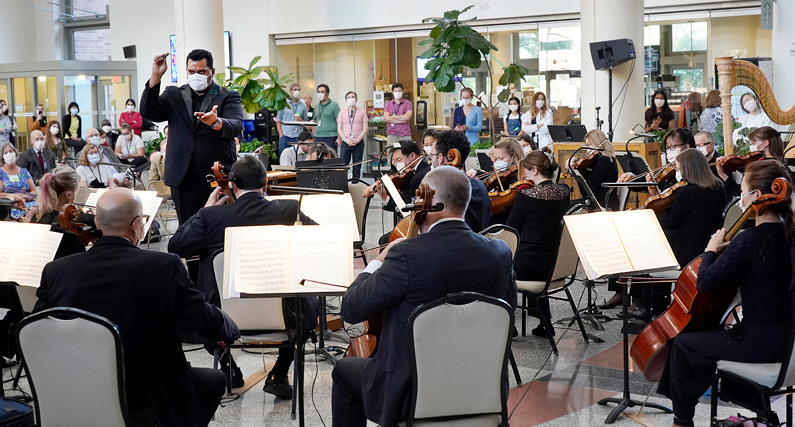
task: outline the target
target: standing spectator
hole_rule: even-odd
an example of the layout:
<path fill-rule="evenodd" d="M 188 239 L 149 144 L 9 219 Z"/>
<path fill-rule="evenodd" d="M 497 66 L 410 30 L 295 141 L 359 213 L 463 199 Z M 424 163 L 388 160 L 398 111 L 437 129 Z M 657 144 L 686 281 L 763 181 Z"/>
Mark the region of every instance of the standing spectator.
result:
<path fill-rule="evenodd" d="M 12 132 L 16 131 L 18 127 L 15 122 L 10 116 L 8 112 L 8 106 L 5 100 L 0 100 L 0 143 L 11 142 L 13 143 L 12 138 Z"/>
<path fill-rule="evenodd" d="M 645 111 L 645 128 L 646 132 L 675 129 L 677 127 L 674 113 L 668 105 L 667 96 L 664 90 L 659 89 L 654 92 L 653 99 L 653 105 Z"/>
<path fill-rule="evenodd" d="M 402 83 L 395 83 L 392 87 L 392 91 L 394 99 L 386 103 L 384 110 L 384 120 L 388 123 L 387 132 L 387 143 L 389 147 L 393 147 L 395 143 L 404 140 L 411 140 L 410 122 L 412 115 L 412 102 L 403 99 L 404 89 Z"/>
<path fill-rule="evenodd" d="M 49 122 L 47 132 L 45 132 L 46 148 L 56 154 L 56 157 L 60 159 L 64 159 L 68 157 L 68 150 L 61 130 L 61 126 L 59 122 L 55 120 Z"/>
<path fill-rule="evenodd" d="M 741 140 L 740 130 L 744 128 L 753 129 L 769 126 L 774 128 L 776 126 L 762 109 L 757 96 L 751 92 L 747 92 L 741 96 L 741 107 L 744 113 L 740 116 L 738 120 L 741 124 L 740 128 L 734 130 L 733 135 L 733 141 Z"/>
<path fill-rule="evenodd" d="M 106 119 L 102 121 L 101 130 L 107 135 L 109 147 L 112 149 L 115 149 L 116 142 L 119 135 L 117 131 L 113 130 L 111 122 Z"/>
<path fill-rule="evenodd" d="M 136 105 L 135 101 L 132 99 L 127 99 L 126 104 L 126 111 L 120 114 L 119 123 L 120 128 L 126 122 L 131 128 L 134 134 L 140 137 L 143 120 L 140 114 L 135 111 Z"/>
<path fill-rule="evenodd" d="M 469 88 L 466 87 L 461 90 L 460 95 L 462 105 L 454 110 L 453 123 L 453 129 L 464 132 L 471 145 L 479 142 L 479 133 L 482 127 L 483 116 L 481 108 L 473 104 L 474 92 Z"/>
<path fill-rule="evenodd" d="M 518 136 L 521 132 L 521 119 L 520 102 L 519 98 L 513 96 L 509 98 L 508 103 L 509 111 L 504 118 L 504 133 L 505 133 L 511 136 Z"/>
<path fill-rule="evenodd" d="M 356 105 L 358 98 L 356 92 L 350 91 L 345 95 L 348 108 L 340 112 L 337 119 L 340 150 L 339 151 L 340 157 L 345 160 L 345 164 L 357 163 L 361 162 L 364 150 L 364 145 L 363 141 L 368 131 L 368 118 L 365 109 L 359 109 Z M 352 177 L 357 180 L 360 176 L 361 165 L 353 166 Z"/>
<path fill-rule="evenodd" d="M 62 130 L 65 137 L 66 145 L 74 148 L 75 153 L 79 152 L 87 144 L 82 138 L 82 128 L 81 119 L 79 115 L 79 105 L 75 102 L 71 102 L 68 106 L 69 113 L 64 116 L 62 120 L 64 128 Z"/>
<path fill-rule="evenodd" d="M 333 150 L 338 146 L 339 137 L 337 132 L 338 130 L 337 121 L 340 111 L 339 104 L 329 98 L 330 88 L 325 84 L 321 84 L 317 86 L 317 95 L 318 103 L 317 114 L 313 117 L 317 124 L 315 128 L 315 141 L 324 143 Z"/>
<path fill-rule="evenodd" d="M 301 97 L 301 100 L 304 104 L 307 109 L 307 114 L 308 120 L 313 120 L 314 118 L 314 109 L 311 104 L 312 100 L 312 98 L 310 94 L 306 94 Z"/>
<path fill-rule="evenodd" d="M 115 151 L 116 155 L 122 163 L 135 166 L 132 171 L 139 173 L 145 169 L 149 164 L 145 155 L 144 144 L 141 138 L 133 133 L 131 126 L 125 122 L 121 127 L 121 135 L 116 146 Z"/>
<path fill-rule="evenodd" d="M 720 105 L 721 104 L 720 95 L 720 90 L 715 89 L 708 92 L 705 101 L 704 106 L 705 108 L 699 117 L 698 121 L 700 130 L 705 132 L 714 133 L 716 130 L 718 122 L 722 121 L 722 113 Z"/>
<path fill-rule="evenodd" d="M 44 105 L 42 104 L 38 104 L 36 110 L 35 115 L 28 118 L 28 132 L 31 132 L 31 136 L 33 131 L 38 130 L 42 132 L 42 133 L 46 132 L 47 122 L 47 118 L 45 114 Z"/>
<path fill-rule="evenodd" d="M 533 97 L 533 103 L 530 110 L 522 115 L 522 131 L 529 135 L 536 134 L 538 139 L 538 147 L 540 149 L 552 144 L 552 140 L 550 136 L 548 126 L 553 124 L 553 115 L 551 111 L 548 107 L 546 96 L 543 92 L 536 92 Z"/>
<path fill-rule="evenodd" d="M 39 186 L 39 182 L 43 175 L 44 175 L 56 167 L 56 158 L 54 154 L 45 148 L 46 144 L 46 140 L 44 134 L 39 130 L 35 130 L 31 132 L 31 147 L 20 155 L 17 161 L 18 166 L 25 169 L 30 173 L 34 180 L 35 185 Z"/>
<path fill-rule="evenodd" d="M 25 203 L 26 209 L 35 205 L 36 191 L 35 184 L 29 172 L 16 164 L 18 156 L 18 150 L 9 142 L 0 144 L 0 198 L 14 198 L 18 200 L 21 198 Z M 11 209 L 11 217 L 14 219 L 22 219 L 26 213 L 22 210 L 18 209 Z"/>
<path fill-rule="evenodd" d="M 291 99 L 287 100 L 288 106 L 283 110 L 278 113 L 276 119 L 278 132 L 280 137 L 279 142 L 279 156 L 284 149 L 291 147 L 289 143 L 298 141 L 298 135 L 302 130 L 302 126 L 286 125 L 282 125 L 282 121 L 308 121 L 308 114 L 306 106 L 300 99 L 300 86 L 297 82 L 290 85 Z"/>

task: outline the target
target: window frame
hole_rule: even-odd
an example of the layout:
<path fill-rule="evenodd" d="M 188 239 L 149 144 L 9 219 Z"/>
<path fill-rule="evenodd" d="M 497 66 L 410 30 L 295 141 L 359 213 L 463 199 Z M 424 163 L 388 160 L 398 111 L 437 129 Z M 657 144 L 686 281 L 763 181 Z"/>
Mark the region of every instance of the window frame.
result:
<path fill-rule="evenodd" d="M 71 15 L 73 0 L 62 0 L 61 5 L 61 12 L 64 14 L 60 20 L 63 26 L 64 36 L 63 56 L 65 60 L 75 60 L 74 33 L 82 31 L 93 30 L 110 29 L 110 23 L 107 11 L 107 5 L 105 14 L 99 14 L 83 16 L 72 18 L 68 18 L 64 15 Z"/>

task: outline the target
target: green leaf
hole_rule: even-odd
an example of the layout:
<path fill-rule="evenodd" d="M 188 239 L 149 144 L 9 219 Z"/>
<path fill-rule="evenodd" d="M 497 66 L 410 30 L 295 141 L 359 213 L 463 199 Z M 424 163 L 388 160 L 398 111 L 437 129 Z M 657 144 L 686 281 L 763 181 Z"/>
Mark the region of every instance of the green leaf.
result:
<path fill-rule="evenodd" d="M 498 101 L 503 103 L 507 101 L 510 97 L 511 93 L 510 89 L 506 88 L 505 87 L 498 95 Z"/>
<path fill-rule="evenodd" d="M 436 55 L 436 51 L 432 48 L 430 49 L 429 49 L 420 55 L 420 58 L 423 59 L 430 59 L 435 57 Z"/>
<path fill-rule="evenodd" d="M 249 65 L 249 69 L 251 69 L 261 58 L 261 56 L 257 56 L 253 58 Z"/>
<path fill-rule="evenodd" d="M 460 13 L 461 14 L 465 13 L 474 7 L 475 6 L 474 4 L 469 6 L 468 6 L 461 10 Z"/>
<path fill-rule="evenodd" d="M 239 74 L 244 74 L 248 73 L 248 70 L 241 67 L 232 66 L 228 67 L 231 72 Z"/>
<path fill-rule="evenodd" d="M 437 25 L 431 31 L 429 35 L 429 37 L 431 40 L 437 37 L 441 31 L 442 30 L 441 26 Z"/>
<path fill-rule="evenodd" d="M 422 46 L 433 43 L 433 38 L 429 38 L 424 40 L 423 40 L 418 43 L 418 46 Z"/>

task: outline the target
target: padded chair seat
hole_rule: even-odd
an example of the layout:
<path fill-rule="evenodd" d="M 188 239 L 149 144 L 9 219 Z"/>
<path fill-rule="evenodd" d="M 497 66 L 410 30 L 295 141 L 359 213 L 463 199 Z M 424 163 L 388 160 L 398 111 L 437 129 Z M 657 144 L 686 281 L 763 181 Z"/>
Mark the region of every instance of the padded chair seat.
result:
<path fill-rule="evenodd" d="M 745 363 L 720 360 L 717 364 L 718 369 L 727 372 L 731 373 L 754 382 L 760 385 L 770 388 L 775 385 L 781 371 L 782 363 Z"/>
<path fill-rule="evenodd" d="M 546 281 L 524 281 L 516 280 L 518 291 L 541 292 L 543 291 L 546 285 Z M 549 291 L 560 288 L 565 284 L 565 279 L 557 280 L 550 283 L 550 285 L 548 289 Z"/>
<path fill-rule="evenodd" d="M 669 270 L 661 271 L 649 274 L 652 278 L 665 279 L 670 279 L 677 280 L 681 273 L 681 270 L 673 269 Z"/>
<path fill-rule="evenodd" d="M 277 343 L 282 342 L 289 341 L 290 338 L 286 332 L 275 332 L 273 333 L 262 334 L 254 335 L 247 335 L 241 336 L 240 341 L 244 343 L 258 343 L 262 342 L 269 343 Z"/>
<path fill-rule="evenodd" d="M 498 426 L 501 422 L 501 418 L 499 414 L 486 415 L 476 416 L 471 418 L 442 421 L 435 421 L 415 420 L 413 425 L 417 427 L 491 427 Z M 405 427 L 407 424 L 404 422 L 398 424 L 401 427 Z"/>

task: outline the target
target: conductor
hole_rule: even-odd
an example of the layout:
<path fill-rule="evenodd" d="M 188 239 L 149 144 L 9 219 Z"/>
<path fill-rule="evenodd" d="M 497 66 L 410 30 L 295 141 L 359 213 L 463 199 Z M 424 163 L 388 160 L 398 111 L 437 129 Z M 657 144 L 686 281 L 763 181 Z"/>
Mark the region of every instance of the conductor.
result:
<path fill-rule="evenodd" d="M 140 113 L 146 119 L 157 122 L 167 121 L 169 125 L 169 151 L 165 161 L 165 185 L 170 186 L 180 225 L 203 207 L 212 190 L 205 177 L 210 173 L 213 163 L 217 161 L 229 169 L 236 160 L 236 149 L 234 137 L 241 133 L 243 112 L 239 93 L 219 86 L 213 79 L 215 73 L 212 54 L 204 49 L 195 49 L 186 56 L 188 84 L 178 87 L 169 85 L 160 95 L 160 82 L 168 67 L 166 53 L 155 57 L 150 78 L 146 84 L 141 99 Z"/>

